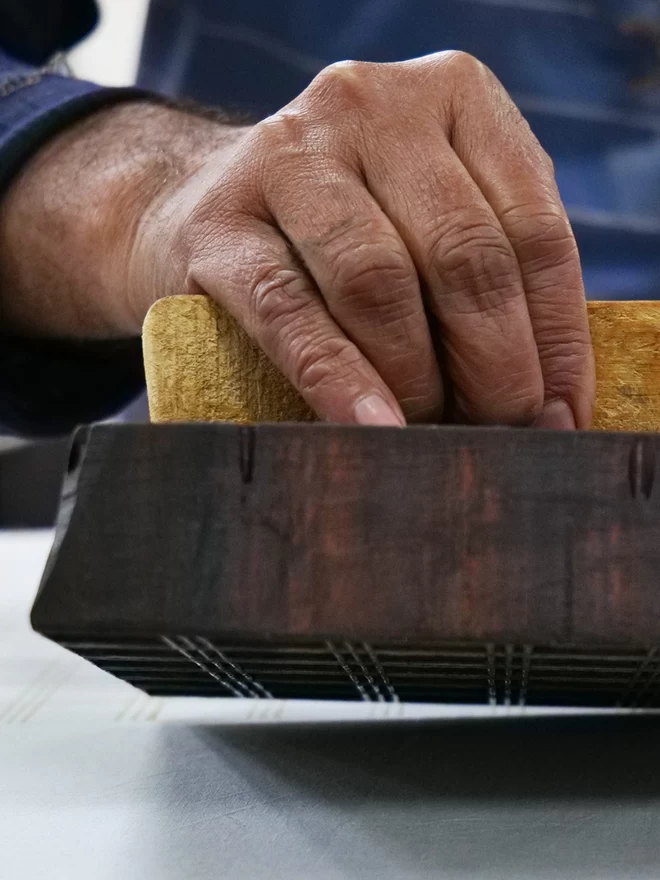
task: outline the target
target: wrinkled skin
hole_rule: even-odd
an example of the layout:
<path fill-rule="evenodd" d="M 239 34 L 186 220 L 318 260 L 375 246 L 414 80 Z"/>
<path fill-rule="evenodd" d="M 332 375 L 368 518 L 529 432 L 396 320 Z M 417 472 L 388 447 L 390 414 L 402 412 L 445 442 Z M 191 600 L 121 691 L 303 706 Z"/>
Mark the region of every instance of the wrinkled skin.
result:
<path fill-rule="evenodd" d="M 198 169 L 145 213 L 132 252 L 127 289 L 146 291 L 151 300 L 170 293 L 206 293 L 228 308 L 322 418 L 343 422 L 387 424 L 435 420 L 448 416 L 475 423 L 537 424 L 554 427 L 588 427 L 594 392 L 593 362 L 577 246 L 555 184 L 552 164 L 496 77 L 475 58 L 460 52 L 447 52 L 395 64 L 344 62 L 327 67 L 289 106 L 255 126 L 244 129 L 231 145 L 207 156 Z"/>

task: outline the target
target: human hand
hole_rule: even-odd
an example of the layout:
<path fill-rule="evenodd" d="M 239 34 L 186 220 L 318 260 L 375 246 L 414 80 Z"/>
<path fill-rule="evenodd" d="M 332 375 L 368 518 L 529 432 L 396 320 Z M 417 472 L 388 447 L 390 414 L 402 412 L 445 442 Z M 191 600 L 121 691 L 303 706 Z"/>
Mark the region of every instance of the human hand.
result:
<path fill-rule="evenodd" d="M 83 323 L 80 333 L 136 332 L 151 302 L 168 294 L 205 292 L 229 310 L 322 418 L 343 422 L 391 424 L 447 418 L 476 423 L 539 424 L 554 427 L 589 426 L 594 389 L 594 371 L 577 247 L 555 185 L 551 163 L 493 73 L 467 54 L 447 52 L 396 64 L 343 62 L 324 69 L 301 95 L 273 117 L 229 135 L 215 122 L 164 108 L 125 107 L 104 112 L 43 152 L 7 204 L 9 261 L 24 251 L 21 267 L 12 270 L 27 290 L 7 303 L 23 324 L 47 323 L 58 333 Z M 36 298 L 46 279 L 59 310 L 45 309 Z M 72 290 L 77 298 L 67 313 L 63 305 Z M 30 291 L 36 291 L 31 313 L 26 313 Z M 41 227 L 34 225 L 35 210 L 41 205 Z M 40 274 L 35 253 L 43 249 Z M 54 195 L 43 196 L 55 179 Z M 72 239 L 63 248 L 62 230 Z"/>

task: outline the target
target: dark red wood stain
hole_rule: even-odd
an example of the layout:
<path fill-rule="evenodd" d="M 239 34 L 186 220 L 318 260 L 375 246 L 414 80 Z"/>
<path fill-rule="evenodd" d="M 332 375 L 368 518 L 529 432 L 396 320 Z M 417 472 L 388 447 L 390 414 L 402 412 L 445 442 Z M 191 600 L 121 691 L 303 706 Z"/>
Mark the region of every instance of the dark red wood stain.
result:
<path fill-rule="evenodd" d="M 648 666 L 648 652 L 660 643 L 660 493 L 653 486 L 660 437 L 653 435 L 548 432 L 519 429 L 420 427 L 398 430 L 316 425 L 261 425 L 253 427 L 196 424 L 92 427 L 66 484 L 57 539 L 32 616 L 35 629 L 64 641 L 86 636 L 158 639 L 171 636 L 266 644 L 397 645 L 471 645 L 484 653 L 486 666 L 496 678 L 497 700 L 514 686 L 527 689 L 525 666 L 536 646 L 572 646 L 583 652 L 640 652 Z M 349 669 L 374 662 L 360 652 L 346 655 Z"/>

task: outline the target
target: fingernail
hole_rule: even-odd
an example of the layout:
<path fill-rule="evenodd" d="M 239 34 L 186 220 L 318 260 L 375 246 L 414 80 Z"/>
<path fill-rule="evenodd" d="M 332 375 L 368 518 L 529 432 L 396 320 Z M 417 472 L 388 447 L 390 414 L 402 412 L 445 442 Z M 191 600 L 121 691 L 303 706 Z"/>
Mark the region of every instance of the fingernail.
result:
<path fill-rule="evenodd" d="M 571 408 L 566 401 L 560 399 L 556 399 L 546 403 L 541 413 L 537 418 L 533 427 L 560 430 L 576 430 L 575 419 Z"/>
<path fill-rule="evenodd" d="M 402 427 L 406 424 L 404 419 L 380 396 L 374 394 L 362 399 L 355 405 L 354 412 L 354 417 L 356 422 L 361 425 L 380 426 L 391 426 Z"/>

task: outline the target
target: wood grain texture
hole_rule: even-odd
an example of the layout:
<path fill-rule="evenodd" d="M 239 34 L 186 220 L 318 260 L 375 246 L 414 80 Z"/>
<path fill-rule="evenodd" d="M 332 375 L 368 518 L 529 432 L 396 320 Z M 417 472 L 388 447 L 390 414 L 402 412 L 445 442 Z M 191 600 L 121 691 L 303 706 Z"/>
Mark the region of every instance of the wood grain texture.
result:
<path fill-rule="evenodd" d="M 230 421 L 240 423 L 268 421 L 309 421 L 315 416 L 292 387 L 231 317 L 206 297 L 178 296 L 160 300 L 151 309 L 145 322 L 143 335 L 147 383 L 152 421 Z M 593 427 L 602 430 L 660 431 L 660 302 L 590 302 L 588 308 L 597 367 L 597 395 Z"/>
<path fill-rule="evenodd" d="M 203 296 L 175 296 L 158 301 L 149 311 L 143 327 L 143 347 L 151 420 L 155 422 L 186 421 L 229 421 L 239 423 L 259 422 L 304 421 L 313 419 L 313 413 L 289 383 L 228 313 Z"/>
<path fill-rule="evenodd" d="M 589 302 L 590 326 L 596 359 L 597 393 L 593 424 L 594 429 L 613 430 L 660 431 L 660 302 Z"/>
<path fill-rule="evenodd" d="M 226 693 L 226 658 L 247 654 L 246 674 L 275 696 L 361 697 L 380 666 L 401 699 L 491 701 L 515 686 L 520 700 L 548 704 L 613 705 L 644 686 L 647 699 L 660 699 L 660 491 L 656 482 L 660 435 L 413 426 L 407 430 L 329 426 L 192 424 L 94 427 L 73 456 L 54 547 L 32 615 L 34 627 L 152 693 Z M 474 663 L 480 669 L 478 685 L 471 678 Z"/>

